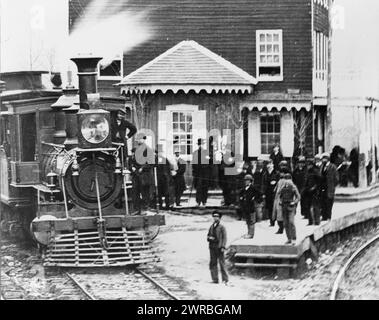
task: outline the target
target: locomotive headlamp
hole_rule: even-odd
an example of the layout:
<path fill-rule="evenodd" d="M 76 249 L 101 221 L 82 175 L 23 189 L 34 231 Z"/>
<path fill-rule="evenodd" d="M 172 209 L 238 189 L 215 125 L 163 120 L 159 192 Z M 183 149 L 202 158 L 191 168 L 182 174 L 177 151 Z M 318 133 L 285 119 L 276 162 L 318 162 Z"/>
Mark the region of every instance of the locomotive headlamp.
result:
<path fill-rule="evenodd" d="M 94 144 L 98 144 L 104 141 L 108 137 L 109 133 L 109 122 L 103 116 L 95 114 L 87 116 L 83 121 L 81 127 L 81 132 L 85 140 L 90 143 Z"/>
<path fill-rule="evenodd" d="M 78 113 L 78 126 L 80 129 L 78 137 L 79 143 L 79 148 L 105 148 L 111 146 L 110 127 L 110 116 L 109 112 L 101 109 L 92 109 L 88 110 L 80 110 Z"/>

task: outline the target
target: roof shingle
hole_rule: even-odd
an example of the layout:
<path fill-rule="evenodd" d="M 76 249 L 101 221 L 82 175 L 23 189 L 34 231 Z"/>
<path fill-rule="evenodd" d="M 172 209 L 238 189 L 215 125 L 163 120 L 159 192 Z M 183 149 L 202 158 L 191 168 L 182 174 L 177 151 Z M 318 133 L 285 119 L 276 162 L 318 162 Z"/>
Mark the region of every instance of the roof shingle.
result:
<path fill-rule="evenodd" d="M 181 89 L 185 91 L 194 90 L 198 92 L 201 90 L 217 90 L 228 91 L 235 90 L 243 92 L 247 90 L 251 92 L 252 86 L 258 82 L 255 78 L 243 70 L 194 41 L 187 40 L 179 43 L 140 68 L 126 76 L 119 85 L 122 87 L 122 91 L 138 90 L 143 91 L 167 90 L 171 88 L 175 92 Z"/>

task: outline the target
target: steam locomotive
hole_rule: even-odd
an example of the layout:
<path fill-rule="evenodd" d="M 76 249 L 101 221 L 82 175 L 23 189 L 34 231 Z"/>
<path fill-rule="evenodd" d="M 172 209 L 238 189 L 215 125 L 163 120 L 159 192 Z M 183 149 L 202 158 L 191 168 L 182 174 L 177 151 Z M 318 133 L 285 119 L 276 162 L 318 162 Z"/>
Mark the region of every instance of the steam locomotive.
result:
<path fill-rule="evenodd" d="M 44 265 L 49 266 L 67 266 L 71 267 L 94 266 L 118 266 L 143 263 L 157 260 L 150 246 L 152 231 L 165 223 L 164 216 L 156 212 L 148 211 L 136 215 L 129 200 L 132 187 L 124 155 L 125 149 L 123 144 L 111 142 L 111 114 L 101 103 L 100 95 L 97 91 L 97 66 L 101 57 L 83 56 L 70 59 L 78 66 L 79 92 L 73 88 L 67 88 L 52 105 L 46 107 L 46 101 L 51 101 L 52 97 L 15 101 L 3 104 L 0 120 L 2 134 L 5 138 L 0 148 L 1 180 L 1 231 L 15 234 L 29 226 L 32 236 L 44 249 Z M 36 151 L 33 159 L 28 158 L 28 149 L 31 143 L 30 138 L 33 133 L 36 138 Z M 122 205 L 114 206 L 122 198 Z M 35 102 L 35 108 L 27 108 Z M 4 104 L 8 110 L 4 111 Z"/>

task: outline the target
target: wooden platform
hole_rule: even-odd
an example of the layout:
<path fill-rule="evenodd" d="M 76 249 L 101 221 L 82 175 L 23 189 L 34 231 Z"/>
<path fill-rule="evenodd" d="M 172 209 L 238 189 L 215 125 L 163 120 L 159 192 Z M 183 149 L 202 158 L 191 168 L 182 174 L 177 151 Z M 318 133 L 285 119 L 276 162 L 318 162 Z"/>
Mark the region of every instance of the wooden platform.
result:
<path fill-rule="evenodd" d="M 333 219 L 328 222 L 324 221 L 318 226 L 307 226 L 308 221 L 302 218 L 299 212 L 299 207 L 295 218 L 295 222 L 297 234 L 297 240 L 296 245 L 285 245 L 286 239 L 285 234 L 275 234 L 278 227 L 270 227 L 268 221 L 263 221 L 256 224 L 255 237 L 252 239 L 247 239 L 241 238 L 231 243 L 229 248 L 232 254 L 232 261 L 235 267 L 242 268 L 297 268 L 300 260 L 304 256 L 306 252 L 313 252 L 317 255 L 316 243 L 322 239 L 327 235 L 338 233 L 347 228 L 367 221 L 379 218 L 379 199 L 369 201 L 348 203 L 335 203 L 333 210 Z"/>

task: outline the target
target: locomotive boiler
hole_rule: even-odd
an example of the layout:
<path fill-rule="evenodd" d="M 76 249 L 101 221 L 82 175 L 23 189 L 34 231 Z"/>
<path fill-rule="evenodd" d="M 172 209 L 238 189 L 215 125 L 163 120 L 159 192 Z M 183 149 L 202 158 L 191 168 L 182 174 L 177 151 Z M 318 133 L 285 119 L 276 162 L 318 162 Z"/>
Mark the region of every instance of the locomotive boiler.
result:
<path fill-rule="evenodd" d="M 68 266 L 72 267 L 91 266 L 117 266 L 150 262 L 156 259 L 150 245 L 152 230 L 165 223 L 164 216 L 156 212 L 143 212 L 139 215 L 134 212 L 129 200 L 132 187 L 124 154 L 125 150 L 123 143 L 114 143 L 111 139 L 111 113 L 103 107 L 97 88 L 97 67 L 100 57 L 84 56 L 71 59 L 78 66 L 79 92 L 71 88 L 64 90 L 64 94 L 51 106 L 55 126 L 53 131 L 37 135 L 37 155 L 33 162 L 38 173 L 30 184 L 17 185 L 17 173 L 11 173 L 9 188 L 27 191 L 25 198 L 29 198 L 31 205 L 19 214 L 33 217 L 30 228 L 33 236 L 44 248 L 44 265 L 49 266 Z M 3 151 L 1 171 L 12 169 L 12 165 L 3 167 L 13 161 L 6 161 L 5 150 Z M 11 214 L 2 215 L 2 225 L 14 219 Z M 24 134 L 17 139 L 25 139 Z"/>

